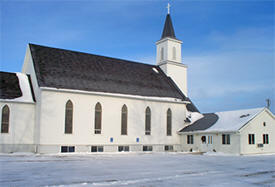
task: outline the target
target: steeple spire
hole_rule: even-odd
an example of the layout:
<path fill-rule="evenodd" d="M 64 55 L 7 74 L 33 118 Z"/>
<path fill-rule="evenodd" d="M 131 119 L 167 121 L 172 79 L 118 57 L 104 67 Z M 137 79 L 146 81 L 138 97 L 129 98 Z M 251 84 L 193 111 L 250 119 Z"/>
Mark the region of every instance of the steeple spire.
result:
<path fill-rule="evenodd" d="M 180 90 L 187 96 L 187 66 L 183 64 L 182 65 L 182 60 L 181 49 L 182 41 L 176 38 L 172 22 L 170 15 L 170 5 L 168 2 L 167 9 L 167 13 L 165 22 L 162 34 L 161 39 L 156 42 L 156 48 L 157 46 L 156 55 L 156 63 L 163 71 L 166 75 L 172 78 Z"/>
<path fill-rule="evenodd" d="M 166 17 L 164 28 L 163 30 L 161 39 L 166 38 L 164 37 L 176 38 L 175 35 L 174 29 L 173 27 L 171 18 L 170 13 L 170 5 L 169 2 L 167 7 L 168 9 L 168 13 Z"/>

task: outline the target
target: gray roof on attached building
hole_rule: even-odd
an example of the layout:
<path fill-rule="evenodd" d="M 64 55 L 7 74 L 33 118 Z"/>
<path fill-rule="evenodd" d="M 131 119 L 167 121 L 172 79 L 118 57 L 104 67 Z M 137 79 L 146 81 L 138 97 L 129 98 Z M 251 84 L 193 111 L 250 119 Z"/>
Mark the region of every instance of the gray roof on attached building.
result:
<path fill-rule="evenodd" d="M 180 130 L 179 132 L 185 132 L 196 131 L 200 131 L 208 129 L 210 127 L 215 124 L 218 119 L 218 116 L 216 114 L 212 113 L 206 113 L 208 114 L 204 114 L 203 113 L 204 117 L 196 121 L 192 124 Z"/>
<path fill-rule="evenodd" d="M 265 108 L 255 108 L 251 109 L 246 109 L 230 111 L 219 112 L 213 113 L 203 114 L 204 117 L 185 127 L 178 132 L 193 132 L 197 131 L 210 132 L 234 132 L 239 130 L 242 128 L 252 120 L 259 114 L 263 111 L 269 111 Z"/>
<path fill-rule="evenodd" d="M 30 44 L 30 48 L 38 83 L 40 87 L 45 87 L 80 90 L 87 91 L 113 93 L 146 96 L 175 98 L 183 100 L 188 100 L 179 89 L 170 77 L 169 77 L 157 66 L 108 57 L 85 53 Z"/>

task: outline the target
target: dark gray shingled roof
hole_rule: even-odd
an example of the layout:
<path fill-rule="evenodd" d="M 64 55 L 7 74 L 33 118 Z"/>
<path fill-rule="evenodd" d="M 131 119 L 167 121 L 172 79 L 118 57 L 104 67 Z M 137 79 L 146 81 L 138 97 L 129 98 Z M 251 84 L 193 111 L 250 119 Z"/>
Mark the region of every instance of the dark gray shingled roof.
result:
<path fill-rule="evenodd" d="M 172 23 L 172 22 L 170 14 L 167 14 L 164 27 L 163 30 L 161 39 L 166 38 L 164 37 L 176 38 L 174 30 Z"/>
<path fill-rule="evenodd" d="M 175 85 L 171 78 L 167 77 L 165 73 L 157 66 L 146 64 L 138 63 L 130 61 L 102 56 L 73 51 L 30 44 L 30 48 L 38 81 L 39 87 L 49 87 L 58 88 L 79 90 L 101 92 L 125 94 L 145 96 L 168 97 L 186 100 L 186 98 L 180 90 Z M 153 70 L 153 68 L 157 69 L 158 73 Z"/>
<path fill-rule="evenodd" d="M 18 77 L 16 73 L 4 72 L 0 71 L 0 99 L 15 99 L 20 97 L 23 95 L 22 91 L 20 87 L 20 83 Z M 31 83 L 31 79 L 30 75 L 27 75 L 30 88 L 32 96 L 33 101 L 37 101 L 35 99 L 33 88 Z"/>
<path fill-rule="evenodd" d="M 189 132 L 196 131 L 205 130 L 209 128 L 214 125 L 217 121 L 219 117 L 216 114 L 212 113 L 206 113 L 208 114 L 204 114 L 203 113 L 204 117 L 198 120 L 192 124 L 180 130 L 179 132 Z"/>
<path fill-rule="evenodd" d="M 0 99 L 12 99 L 17 98 L 22 96 L 22 93 L 20 87 L 18 78 L 16 74 L 17 73 L 12 73 L 4 72 L 0 71 Z"/>

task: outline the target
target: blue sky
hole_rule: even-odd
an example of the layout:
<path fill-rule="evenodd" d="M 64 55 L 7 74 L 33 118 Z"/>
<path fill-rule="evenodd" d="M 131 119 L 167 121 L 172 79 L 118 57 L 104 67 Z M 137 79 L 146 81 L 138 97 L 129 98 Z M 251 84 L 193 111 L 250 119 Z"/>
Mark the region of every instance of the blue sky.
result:
<path fill-rule="evenodd" d="M 172 0 L 171 5 L 171 14 L 176 36 L 183 41 L 182 49 L 183 63 L 188 65 L 188 83 L 189 95 L 201 112 L 212 112 L 265 106 L 267 97 L 271 99 L 271 110 L 275 113 L 275 67 L 274 50 L 275 40 L 274 26 L 275 1 L 269 0 L 214 0 L 210 1 L 204 0 Z M 21 71 L 27 44 L 31 43 L 126 59 L 155 65 L 155 57 L 156 53 L 155 42 L 160 39 L 167 11 L 167 0 L 81 0 L 77 1 L 71 0 L 1 0 L 0 5 L 0 71 L 16 72 Z"/>

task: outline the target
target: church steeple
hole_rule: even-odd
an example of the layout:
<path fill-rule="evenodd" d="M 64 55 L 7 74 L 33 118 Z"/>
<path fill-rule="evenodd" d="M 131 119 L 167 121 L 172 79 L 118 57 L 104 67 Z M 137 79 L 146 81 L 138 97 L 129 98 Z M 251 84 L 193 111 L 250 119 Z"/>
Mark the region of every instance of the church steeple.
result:
<path fill-rule="evenodd" d="M 165 74 L 173 79 L 176 84 L 185 95 L 187 96 L 187 66 L 183 64 L 182 63 L 181 49 L 182 41 L 176 38 L 171 18 L 170 13 L 170 5 L 168 2 L 167 8 L 168 10 L 161 38 L 160 40 L 156 42 L 157 49 L 156 58 L 156 64 L 163 70 Z"/>
<path fill-rule="evenodd" d="M 166 17 L 165 24 L 163 30 L 161 39 L 166 38 L 164 37 L 176 38 L 175 35 L 175 34 L 171 18 L 170 14 L 168 13 Z"/>

